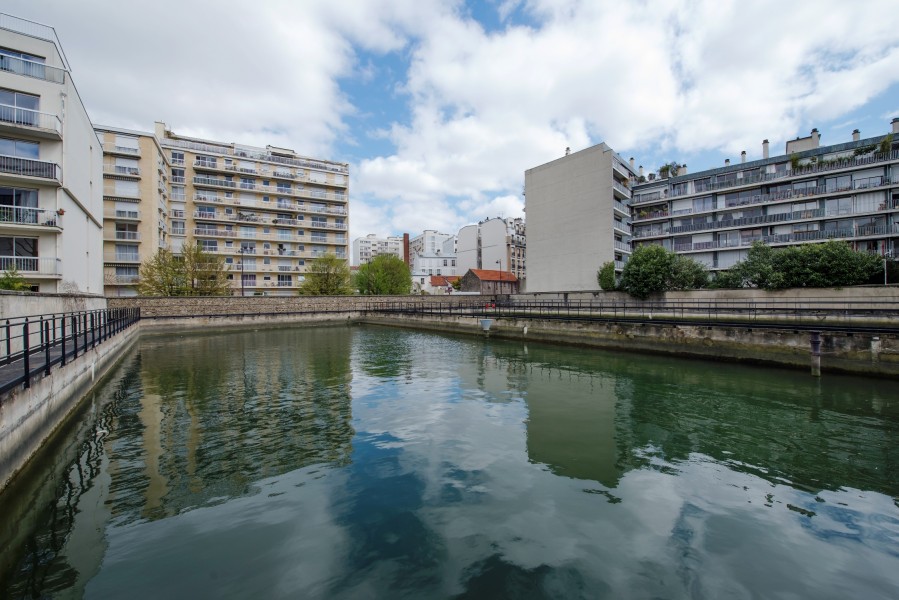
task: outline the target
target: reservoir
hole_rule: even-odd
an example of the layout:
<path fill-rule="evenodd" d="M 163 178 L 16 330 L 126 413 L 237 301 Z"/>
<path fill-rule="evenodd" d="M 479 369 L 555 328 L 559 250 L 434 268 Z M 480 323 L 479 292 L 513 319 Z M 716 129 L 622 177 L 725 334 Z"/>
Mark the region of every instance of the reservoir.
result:
<path fill-rule="evenodd" d="M 899 598 L 899 382 L 766 368 L 366 326 L 342 326 L 143 335 L 106 381 L 87 397 L 76 419 L 0 498 L 0 598 L 866 598 Z"/>

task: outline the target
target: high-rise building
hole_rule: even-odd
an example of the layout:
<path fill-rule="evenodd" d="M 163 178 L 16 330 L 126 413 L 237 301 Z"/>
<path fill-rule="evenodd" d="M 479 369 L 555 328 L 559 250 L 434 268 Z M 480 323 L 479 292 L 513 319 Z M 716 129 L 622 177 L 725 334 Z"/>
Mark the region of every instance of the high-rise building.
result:
<path fill-rule="evenodd" d="M 17 270 L 36 291 L 103 293 L 102 246 L 103 207 L 102 202 L 102 149 L 73 82 L 71 72 L 55 30 L 51 27 L 0 13 L 0 271 Z"/>
<path fill-rule="evenodd" d="M 388 255 L 395 256 L 405 262 L 406 258 L 404 254 L 404 238 L 401 236 L 389 236 L 385 238 L 381 238 L 374 234 L 370 234 L 353 241 L 352 256 L 352 265 L 357 266 L 369 263 L 373 257 L 380 255 Z"/>
<path fill-rule="evenodd" d="M 605 262 L 613 261 L 619 271 L 630 253 L 630 211 L 628 203 L 631 196 L 630 183 L 634 176 L 633 167 L 623 160 L 606 144 L 602 143 L 525 171 L 527 226 L 527 292 L 584 291 L 598 289 L 597 272 Z"/>
<path fill-rule="evenodd" d="M 157 123 L 152 134 L 109 128 L 98 129 L 106 141 L 107 213 L 112 217 L 105 236 L 111 248 L 107 251 L 107 294 L 133 294 L 138 280 L 137 266 L 160 248 L 167 248 L 177 255 L 186 244 L 196 242 L 207 252 L 223 254 L 235 294 L 293 295 L 304 278 L 307 261 L 328 254 L 348 259 L 348 164 L 300 156 L 291 150 L 269 146 L 263 148 L 198 139 L 175 134 L 162 123 Z"/>
<path fill-rule="evenodd" d="M 461 228 L 457 236 L 456 253 L 459 272 L 464 273 L 469 269 L 477 269 L 498 270 L 512 272 L 521 281 L 525 280 L 526 262 L 526 239 L 524 218 L 489 218 L 484 221 Z"/>
<path fill-rule="evenodd" d="M 650 176 L 645 182 L 635 185 L 633 200 L 634 244 L 658 244 L 703 263 L 712 270 L 727 269 L 746 257 L 751 244 L 756 241 L 778 247 L 837 239 L 846 241 L 855 249 L 885 256 L 899 256 L 899 119 L 892 119 L 891 131 L 863 140 L 857 130 L 853 132 L 852 141 L 821 147 L 819 131 L 813 130 L 810 136 L 787 142 L 784 155 L 770 157 L 768 141 L 763 142 L 761 159 L 747 162 L 743 152 L 740 163 L 688 174 L 684 165 L 662 177 Z"/>

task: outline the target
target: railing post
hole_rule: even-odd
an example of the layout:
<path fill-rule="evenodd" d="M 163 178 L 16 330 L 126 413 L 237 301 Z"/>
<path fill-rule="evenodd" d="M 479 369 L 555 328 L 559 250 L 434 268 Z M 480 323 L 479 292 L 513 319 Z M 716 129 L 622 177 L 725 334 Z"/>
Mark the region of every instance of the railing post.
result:
<path fill-rule="evenodd" d="M 49 329 L 50 325 L 49 321 L 44 321 L 45 339 L 45 371 L 44 369 L 45 376 L 49 376 L 50 372 L 50 348 L 51 346 Z"/>
<path fill-rule="evenodd" d="M 88 338 L 88 317 L 87 313 L 83 313 L 83 349 L 82 354 L 85 354 L 87 352 Z"/>
<path fill-rule="evenodd" d="M 96 347 L 96 337 L 97 339 L 95 312 L 90 312 L 91 344 L 92 348 Z"/>
<path fill-rule="evenodd" d="M 77 316 L 73 314 L 71 317 L 71 328 L 72 332 L 73 352 L 73 359 L 77 357 L 78 353 L 78 342 L 77 338 L 78 334 L 78 321 Z"/>
<path fill-rule="evenodd" d="M 11 329 L 10 320 L 7 318 L 5 327 L 6 333 L 6 359 L 9 359 L 11 352 Z"/>
<path fill-rule="evenodd" d="M 28 319 L 26 316 L 23 326 L 23 355 L 24 377 L 24 388 L 27 389 L 30 387 L 30 363 L 29 350 L 30 352 L 29 343 L 29 326 Z"/>
<path fill-rule="evenodd" d="M 60 330 L 61 352 L 61 364 L 62 366 L 66 365 L 66 346 L 65 315 L 62 315 L 60 321 Z"/>

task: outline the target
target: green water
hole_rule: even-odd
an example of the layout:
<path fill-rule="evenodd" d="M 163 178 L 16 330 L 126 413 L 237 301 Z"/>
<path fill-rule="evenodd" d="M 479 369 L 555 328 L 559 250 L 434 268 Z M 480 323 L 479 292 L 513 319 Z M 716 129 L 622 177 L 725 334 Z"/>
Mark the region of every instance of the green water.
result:
<path fill-rule="evenodd" d="M 0 500 L 0 598 L 826 598 L 899 598 L 899 383 L 828 375 L 819 380 L 800 372 L 364 327 L 341 327 L 143 337 L 114 374 L 87 402 L 76 423 Z"/>

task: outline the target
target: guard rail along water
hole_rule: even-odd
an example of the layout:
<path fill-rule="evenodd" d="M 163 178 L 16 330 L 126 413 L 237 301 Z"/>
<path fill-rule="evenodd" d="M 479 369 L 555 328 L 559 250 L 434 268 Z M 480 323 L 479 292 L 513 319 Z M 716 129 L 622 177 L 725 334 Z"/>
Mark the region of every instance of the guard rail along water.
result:
<path fill-rule="evenodd" d="M 61 366 L 101 344 L 138 322 L 140 318 L 140 308 L 116 308 L 110 309 L 40 315 L 7 319 L 0 324 L 0 395 L 21 385 L 27 390 L 35 376 L 49 375 L 52 368 L 57 365 Z"/>

